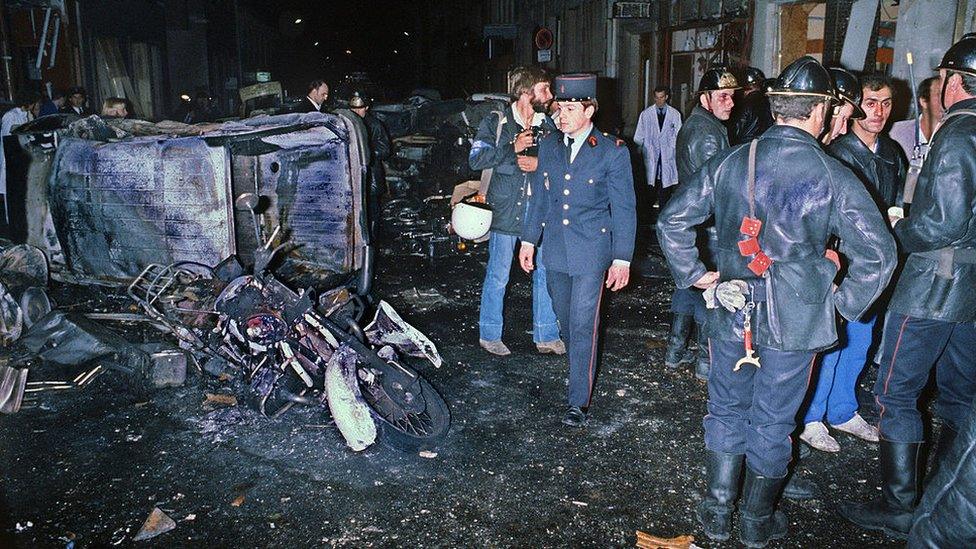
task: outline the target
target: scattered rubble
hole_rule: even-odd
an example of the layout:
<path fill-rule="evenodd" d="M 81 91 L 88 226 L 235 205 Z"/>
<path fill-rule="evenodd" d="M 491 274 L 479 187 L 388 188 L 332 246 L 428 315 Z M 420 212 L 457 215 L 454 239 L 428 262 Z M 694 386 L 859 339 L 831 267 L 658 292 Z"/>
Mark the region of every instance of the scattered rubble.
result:
<path fill-rule="evenodd" d="M 135 541 L 142 541 L 150 539 L 177 528 L 174 520 L 157 507 L 154 507 L 140 529 L 132 539 Z"/>

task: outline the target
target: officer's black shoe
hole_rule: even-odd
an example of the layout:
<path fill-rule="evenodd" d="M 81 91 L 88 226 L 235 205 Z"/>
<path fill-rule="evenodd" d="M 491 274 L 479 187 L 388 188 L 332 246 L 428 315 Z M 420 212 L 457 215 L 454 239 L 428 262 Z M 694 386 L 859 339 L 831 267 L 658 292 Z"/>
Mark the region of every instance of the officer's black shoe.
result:
<path fill-rule="evenodd" d="M 563 424 L 574 427 L 581 427 L 586 425 L 587 421 L 587 415 L 580 407 L 570 406 L 567 411 L 562 421 Z"/>
<path fill-rule="evenodd" d="M 744 457 L 740 454 L 729 454 L 720 452 L 706 451 L 707 488 L 703 501 L 696 507 L 696 516 L 707 537 L 714 541 L 727 541 L 731 535 L 731 517 L 734 501 L 737 496 Z"/>
<path fill-rule="evenodd" d="M 669 368 L 676 368 L 683 364 L 690 363 L 693 359 L 693 355 L 687 351 L 687 343 L 690 336 L 691 328 L 694 316 L 674 313 L 669 334 L 667 340 L 667 344 L 665 354 L 665 365 Z"/>
<path fill-rule="evenodd" d="M 918 468 L 921 443 L 898 443 L 880 440 L 880 459 L 882 478 L 882 493 L 880 499 L 864 503 L 845 502 L 840 505 L 839 512 L 844 518 L 866 529 L 883 531 L 889 535 L 901 539 L 907 539 L 918 494 Z"/>
<path fill-rule="evenodd" d="M 815 482 L 801 477 L 795 472 L 789 475 L 783 490 L 783 497 L 790 500 L 797 501 L 813 499 L 817 497 L 817 486 Z"/>
<path fill-rule="evenodd" d="M 698 349 L 696 361 L 695 376 L 700 380 L 707 381 L 710 369 L 710 353 L 707 334 L 706 336 L 703 324 L 697 324 L 696 328 L 697 332 L 698 345 Z"/>
<path fill-rule="evenodd" d="M 739 541 L 748 548 L 763 548 L 772 540 L 785 536 L 787 529 L 787 520 L 784 514 L 776 509 L 777 502 L 786 477 L 775 478 L 760 476 L 747 467 L 746 470 L 742 501 L 739 507 Z"/>

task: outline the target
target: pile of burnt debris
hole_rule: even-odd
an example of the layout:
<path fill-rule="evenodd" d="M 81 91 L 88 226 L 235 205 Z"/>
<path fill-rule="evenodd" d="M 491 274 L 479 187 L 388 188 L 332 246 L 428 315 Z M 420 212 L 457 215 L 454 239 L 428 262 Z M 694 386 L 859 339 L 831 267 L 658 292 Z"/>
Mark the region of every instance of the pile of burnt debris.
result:
<path fill-rule="evenodd" d="M 0 258 L 0 407 L 6 414 L 43 403 L 44 399 L 83 389 L 105 374 L 119 377 L 131 391 L 141 394 L 183 384 L 189 372 L 233 380 L 234 395 L 267 417 L 277 417 L 296 405 L 326 408 L 350 448 L 359 451 L 380 440 L 410 451 L 435 445 L 448 431 L 451 417 L 443 398 L 419 373 L 425 364 L 442 364 L 435 344 L 371 292 L 374 255 L 363 207 L 364 132 L 356 116 L 312 113 L 263 117 L 190 130 L 143 126 L 139 131 L 91 119 L 51 128 L 36 128 L 30 146 L 32 161 L 27 183 L 29 215 L 27 244 L 4 246 Z"/>

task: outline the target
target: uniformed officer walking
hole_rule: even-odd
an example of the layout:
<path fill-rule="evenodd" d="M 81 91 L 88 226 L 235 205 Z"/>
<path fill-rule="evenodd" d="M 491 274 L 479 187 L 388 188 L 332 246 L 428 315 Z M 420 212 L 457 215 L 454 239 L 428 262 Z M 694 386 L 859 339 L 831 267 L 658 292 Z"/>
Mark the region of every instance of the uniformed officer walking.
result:
<path fill-rule="evenodd" d="M 522 268 L 528 272 L 534 268 L 536 247 L 548 271 L 548 286 L 563 338 L 568 346 L 569 366 L 568 410 L 563 420 L 566 425 L 581 426 L 586 423 L 596 373 L 600 304 L 604 286 L 616 292 L 628 284 L 636 230 L 635 197 L 629 152 L 623 142 L 606 136 L 596 129 L 591 120 L 598 107 L 596 96 L 596 76 L 586 74 L 571 74 L 557 77 L 554 84 L 559 110 L 556 122 L 561 133 L 553 133 L 540 143 L 538 166 L 532 177 L 530 201 L 523 232 L 519 258 Z"/>
<path fill-rule="evenodd" d="M 976 392 L 976 219 L 976 33 L 967 34 L 946 52 L 939 67 L 942 103 L 947 110 L 941 126 L 935 131 L 914 192 L 914 199 L 908 217 L 894 223 L 894 232 L 903 252 L 909 254 L 892 296 L 886 321 L 881 362 L 874 390 L 879 409 L 881 498 L 865 504 L 847 504 L 841 508 L 841 515 L 864 528 L 884 531 L 903 538 L 908 533 L 919 492 L 921 448 L 925 437 L 917 400 L 935 366 L 939 393 L 934 411 L 944 421 L 940 447 L 947 448 L 965 417 Z"/>
<path fill-rule="evenodd" d="M 723 67 L 715 67 L 706 71 L 700 81 L 697 94 L 699 101 L 678 133 L 676 144 L 676 156 L 679 184 L 689 180 L 707 160 L 717 153 L 729 147 L 728 132 L 723 122 L 729 119 L 734 104 L 733 95 L 739 85 L 734 75 Z M 708 351 L 703 326 L 705 319 L 705 305 L 700 291 L 680 287 L 674 291 L 671 302 L 672 322 L 665 353 L 665 366 L 676 369 L 680 364 L 696 361 L 695 375 L 702 380 L 707 379 L 709 366 Z M 698 353 L 697 358 L 687 350 L 687 346 L 693 321 L 697 326 L 698 342 Z M 707 237 L 703 233 L 700 244 L 706 245 Z"/>
<path fill-rule="evenodd" d="M 860 318 L 886 286 L 896 263 L 896 248 L 887 226 L 867 190 L 850 170 L 824 152 L 816 138 L 821 132 L 835 92 L 830 75 L 814 58 L 804 56 L 784 69 L 769 94 L 775 125 L 754 141 L 717 154 L 690 180 L 683 181 L 658 222 L 658 237 L 678 287 L 699 287 L 718 307 L 709 309 L 707 327 L 712 363 L 708 386 L 708 414 L 704 419 L 708 489 L 696 514 L 708 537 L 716 541 L 730 538 L 731 516 L 745 462 L 743 496 L 739 506 L 739 540 L 749 547 L 763 547 L 772 539 L 786 535 L 786 517 L 775 509 L 788 472 L 796 413 L 804 397 L 816 352 L 836 343 L 835 307 L 846 319 Z M 717 272 L 707 268 L 696 245 L 696 226 L 715 215 Z M 831 235 L 841 238 L 849 264 L 840 287 L 831 291 L 838 267 L 824 255 Z"/>

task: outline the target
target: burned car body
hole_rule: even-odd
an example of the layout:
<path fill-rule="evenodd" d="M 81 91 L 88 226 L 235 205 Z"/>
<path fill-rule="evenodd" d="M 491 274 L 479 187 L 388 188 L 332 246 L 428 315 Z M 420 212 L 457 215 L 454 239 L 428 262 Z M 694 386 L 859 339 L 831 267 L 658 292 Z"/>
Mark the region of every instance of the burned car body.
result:
<path fill-rule="evenodd" d="M 309 113 L 254 118 L 205 127 L 200 135 L 167 135 L 168 126 L 160 127 L 160 135 L 153 135 L 153 124 L 125 125 L 126 121 L 111 121 L 115 133 L 134 137 L 103 141 L 76 136 L 94 133 L 77 129 L 84 120 L 74 122 L 61 138 L 46 176 L 46 192 L 51 221 L 67 268 L 76 277 L 125 280 L 136 276 L 147 264 L 192 261 L 208 264 L 253 247 L 254 236 L 248 212 L 234 211 L 234 197 L 243 192 L 256 192 L 270 199 L 261 217 L 266 227 L 280 226 L 292 245 L 290 260 L 342 276 L 362 270 L 370 260 L 363 202 L 364 155 L 361 123 L 350 116 Z M 31 153 L 36 157 L 53 154 L 38 147 Z"/>

